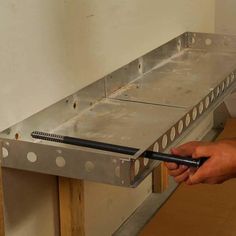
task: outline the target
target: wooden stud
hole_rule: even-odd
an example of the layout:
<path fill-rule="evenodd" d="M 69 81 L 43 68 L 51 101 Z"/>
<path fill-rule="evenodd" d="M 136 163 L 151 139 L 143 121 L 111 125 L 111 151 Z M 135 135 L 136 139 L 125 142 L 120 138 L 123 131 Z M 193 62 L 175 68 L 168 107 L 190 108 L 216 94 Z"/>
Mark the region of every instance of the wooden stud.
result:
<path fill-rule="evenodd" d="M 168 187 L 168 171 L 164 163 L 161 163 L 159 166 L 154 169 L 152 173 L 152 177 L 153 181 L 152 180 L 153 186 L 153 193 L 161 193 L 165 191 Z"/>
<path fill-rule="evenodd" d="M 70 178 L 59 177 L 59 193 L 60 215 L 60 228 L 61 236 L 84 236 L 85 234 L 84 223 L 84 182 L 81 180 L 70 179 Z"/>
<path fill-rule="evenodd" d="M 4 217 L 4 203 L 3 186 L 2 171 L 2 167 L 0 165 L 0 236 L 5 236 L 5 232 Z M 0 156 L 4 155 L 2 153 L 2 142 L 0 142 Z"/>
<path fill-rule="evenodd" d="M 5 234 L 4 218 L 4 212 L 3 203 L 4 199 L 3 195 L 3 191 L 2 176 L 2 169 L 0 166 L 0 236 L 4 236 Z"/>

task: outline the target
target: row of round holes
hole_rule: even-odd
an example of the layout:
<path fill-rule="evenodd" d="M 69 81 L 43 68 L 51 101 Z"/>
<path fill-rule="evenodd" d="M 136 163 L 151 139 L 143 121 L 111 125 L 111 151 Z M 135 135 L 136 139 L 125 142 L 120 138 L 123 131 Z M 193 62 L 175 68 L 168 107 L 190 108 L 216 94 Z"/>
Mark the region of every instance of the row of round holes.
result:
<path fill-rule="evenodd" d="M 209 46 L 212 44 L 212 39 L 208 38 L 206 40 L 205 38 L 205 43 L 208 47 Z M 228 46 L 229 42 L 228 42 L 227 38 L 225 39 L 223 44 L 225 45 L 223 46 Z M 196 36 L 195 34 L 193 38 L 192 36 L 192 44 L 195 44 L 196 40 L 195 42 L 195 36 Z"/>
<path fill-rule="evenodd" d="M 197 110 L 197 107 L 194 107 L 191 113 L 192 114 L 192 118 L 193 122 L 197 118 L 198 114 L 202 115 L 204 108 L 204 104 L 202 100 L 199 105 Z M 162 149 L 164 149 L 167 147 L 168 143 L 168 137 L 166 133 L 165 135 L 163 135 L 161 143 Z M 212 101 L 214 100 L 214 92 L 212 92 L 211 99 L 210 99 L 208 95 L 205 99 L 205 109 L 207 109 Z M 174 127 L 172 127 L 170 131 L 170 141 L 173 142 L 176 136 L 176 128 Z M 136 176 L 139 172 L 140 168 L 140 161 L 136 159 L 134 167 L 135 171 L 134 170 Z M 178 133 L 181 134 L 184 128 L 184 124 L 183 120 L 180 120 L 178 124 Z M 191 117 L 189 113 L 188 113 L 185 118 L 185 127 L 187 127 L 190 125 L 191 121 Z M 154 145 L 153 150 L 156 152 L 160 151 L 159 150 L 159 144 L 157 141 Z M 149 159 L 148 158 L 144 158 L 144 166 L 147 166 Z"/>
<path fill-rule="evenodd" d="M 58 156 L 55 161 L 57 166 L 61 168 L 65 166 L 66 165 L 66 161 L 65 161 L 64 157 L 60 156 Z M 28 152 L 27 155 L 27 160 L 32 163 L 34 163 L 36 162 L 38 158 L 36 154 L 33 152 Z M 87 161 L 85 164 L 85 170 L 88 172 L 92 172 L 95 168 L 95 164 L 91 161 Z M 3 153 L 3 157 L 6 158 L 10 155 L 9 154 L 8 150 L 4 147 L 2 149 Z M 120 171 L 119 167 L 116 167 L 115 172 L 116 176 L 119 177 L 120 177 Z M 58 152 L 58 153 L 62 153 L 59 149 Z M 122 183 L 123 185 L 123 180 Z"/>
<path fill-rule="evenodd" d="M 61 156 L 57 156 L 55 161 L 57 166 L 61 168 L 65 166 L 66 165 L 66 161 L 65 161 L 64 157 Z M 37 155 L 33 152 L 28 152 L 26 158 L 27 156 L 27 160 L 32 163 L 35 163 L 38 159 Z M 93 162 L 89 161 L 88 160 L 85 164 L 85 170 L 88 172 L 90 172 L 94 170 L 95 166 Z M 8 152 L 7 148 L 4 147 L 2 148 L 3 158 L 7 158 L 9 156 L 9 152 Z M 60 151 L 59 151 L 60 153 L 62 152 Z"/>
<path fill-rule="evenodd" d="M 207 96 L 204 100 L 204 103 L 203 101 L 198 105 L 198 109 L 197 107 L 194 107 L 191 113 L 192 113 L 192 118 L 193 122 L 197 118 L 198 114 L 202 114 L 204 110 L 204 108 L 206 109 L 209 107 L 210 103 L 214 101 L 215 97 L 214 92 L 212 92 L 210 96 L 211 97 Z M 230 79 L 229 76 L 226 80 L 226 82 L 223 82 L 221 86 L 221 91 L 223 92 L 225 89 L 225 84 L 227 88 L 228 87 L 230 83 L 234 81 L 234 74 L 232 74 Z M 165 134 L 162 139 L 162 147 L 164 150 L 167 146 L 168 142 L 168 138 L 166 134 Z M 178 124 L 178 133 L 181 134 L 184 128 L 184 124 L 183 120 L 180 120 Z M 191 117 L 189 113 L 188 113 L 185 118 L 185 127 L 188 127 L 191 122 Z M 170 133 L 170 141 L 173 141 L 175 138 L 176 131 L 174 126 L 171 130 Z M 218 85 L 216 92 L 216 97 L 218 97 L 220 93 L 220 88 Z"/>
<path fill-rule="evenodd" d="M 205 38 L 205 43 L 208 47 L 209 46 L 212 44 L 212 39 L 208 38 L 206 40 Z M 192 44 L 196 44 L 194 43 L 196 42 L 195 37 L 192 37 Z M 224 42 L 224 46 L 228 46 L 228 41 L 225 40 Z"/>
<path fill-rule="evenodd" d="M 208 38 L 206 40 L 205 38 L 205 43 L 208 47 L 209 46 L 212 44 L 212 39 Z M 192 37 L 192 44 L 195 44 L 196 40 L 195 41 L 195 37 Z"/>
<path fill-rule="evenodd" d="M 228 88 L 230 84 L 234 82 L 235 78 L 235 76 L 233 72 L 231 75 L 227 77 L 225 81 L 221 82 L 223 83 L 217 87 L 215 91 L 216 95 L 217 98 L 220 94 L 221 93 L 223 93 L 224 92 L 226 88 Z M 215 100 L 214 99 L 214 91 L 212 94 L 211 101 Z"/>
<path fill-rule="evenodd" d="M 202 114 L 202 113 L 204 109 L 204 105 L 202 101 L 199 105 L 198 112 L 196 107 L 193 109 L 192 114 L 192 120 L 196 119 L 198 114 L 196 113 Z M 60 156 L 56 158 L 56 165 L 59 167 L 64 167 L 66 163 L 64 158 Z M 29 161 L 33 163 L 37 161 L 37 157 L 35 153 L 31 152 L 30 151 L 27 155 L 28 162 Z M 94 169 L 94 165 L 92 162 L 88 161 L 87 163 L 86 161 L 85 167 L 86 171 L 90 172 Z M 205 100 L 205 108 L 208 108 L 210 101 L 211 100 L 211 103 L 214 99 L 214 92 L 212 92 L 211 99 L 210 98 L 207 96 Z M 167 146 L 168 142 L 168 136 L 165 134 L 162 139 L 162 147 L 164 150 Z M 172 141 L 174 140 L 176 135 L 176 130 L 173 126 L 170 132 L 170 140 Z M 140 166 L 140 161 L 136 159 L 135 166 L 135 174 L 136 176 L 139 172 Z M 178 125 L 178 133 L 181 134 L 183 130 L 184 126 L 184 122 L 181 120 Z M 229 76 L 226 80 L 226 87 L 228 87 L 230 83 L 234 81 L 234 75 L 233 73 L 229 79 Z M 185 126 L 188 127 L 191 121 L 191 119 L 190 114 L 187 114 L 185 120 Z M 5 159 L 8 155 L 8 150 L 5 148 L 3 148 L 3 156 Z M 144 167 L 148 165 L 149 159 L 145 158 L 143 160 Z M 158 142 L 154 145 L 154 150 L 157 151 L 159 150 L 159 146 Z M 216 92 L 216 96 L 219 96 L 220 92 L 220 87 L 217 87 Z M 225 88 L 225 83 L 223 82 L 221 86 L 221 91 L 223 92 Z"/>
<path fill-rule="evenodd" d="M 205 99 L 203 103 L 203 100 L 198 106 L 198 108 L 196 107 L 195 106 L 191 112 L 191 116 L 190 117 L 190 113 L 187 114 L 185 118 L 185 127 L 187 127 L 189 126 L 191 122 L 191 117 L 194 122 L 195 121 L 199 113 L 200 116 L 203 112 L 204 108 L 207 109 L 209 106 L 211 101 L 212 103 L 213 101 L 215 96 L 213 91 L 211 95 L 211 99 L 208 95 Z M 164 149 L 167 147 L 168 143 L 168 137 L 166 133 L 165 135 L 163 135 L 161 143 L 162 149 Z M 176 128 L 174 127 L 172 127 L 170 131 L 170 138 L 169 138 L 171 142 L 174 141 L 174 140 L 176 136 Z M 178 129 L 178 134 L 181 134 L 184 128 L 184 124 L 183 120 L 180 120 L 178 124 L 177 131 Z M 137 175 L 139 171 L 140 167 L 140 164 L 138 159 L 135 163 L 135 175 Z M 153 150 L 157 152 L 159 151 L 159 144 L 157 141 L 154 146 Z M 144 163 L 145 167 L 148 163 L 149 159 L 145 158 L 144 157 L 145 165 Z M 217 93 L 219 96 L 219 89 L 218 87 Z M 222 90 L 224 90 L 224 86 L 222 86 Z"/>
<path fill-rule="evenodd" d="M 37 155 L 33 152 L 28 152 L 26 158 L 27 156 L 27 160 L 32 163 L 35 163 L 38 159 Z M 66 165 L 66 161 L 65 161 L 64 157 L 60 156 L 58 156 L 55 161 L 57 166 L 61 168 L 65 166 Z M 94 170 L 95 166 L 94 162 L 88 161 L 85 163 L 85 170 L 88 172 L 92 172 Z M 3 147 L 2 148 L 3 158 L 7 158 L 9 156 L 9 152 L 7 148 Z M 117 177 L 120 177 L 120 173 L 119 169 L 116 168 L 115 172 Z M 56 151 L 60 154 L 63 152 L 60 150 Z M 8 146 L 11 144 L 7 143 L 5 144 Z M 144 162 L 145 167 L 148 164 Z"/>

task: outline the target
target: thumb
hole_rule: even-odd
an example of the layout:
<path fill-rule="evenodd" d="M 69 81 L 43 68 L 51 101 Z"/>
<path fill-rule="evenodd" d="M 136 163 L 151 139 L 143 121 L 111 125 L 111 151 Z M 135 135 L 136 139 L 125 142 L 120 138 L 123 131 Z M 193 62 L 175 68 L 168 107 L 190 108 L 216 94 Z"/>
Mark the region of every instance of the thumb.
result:
<path fill-rule="evenodd" d="M 195 150 L 201 143 L 196 141 L 191 142 L 187 143 L 186 143 L 176 148 L 174 148 L 171 150 L 173 154 L 181 156 L 192 156 L 192 155 Z"/>

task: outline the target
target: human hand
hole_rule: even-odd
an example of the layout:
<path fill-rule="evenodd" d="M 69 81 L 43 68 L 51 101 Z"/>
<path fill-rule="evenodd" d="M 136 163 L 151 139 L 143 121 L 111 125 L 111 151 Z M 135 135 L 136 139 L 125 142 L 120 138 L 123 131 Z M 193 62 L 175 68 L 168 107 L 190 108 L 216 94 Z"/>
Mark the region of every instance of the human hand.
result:
<path fill-rule="evenodd" d="M 194 142 L 187 143 L 179 147 L 172 150 L 172 154 L 183 156 L 192 156 L 193 158 L 208 157 L 208 160 L 198 169 L 188 168 L 184 166 L 179 166 L 174 163 L 166 163 L 166 165 L 169 170 L 169 174 L 174 177 L 176 182 L 181 182 L 185 181 L 189 185 L 201 183 L 205 183 L 212 184 L 221 183 L 231 178 L 236 177 L 236 139 L 230 140 L 225 140 L 212 143 Z"/>

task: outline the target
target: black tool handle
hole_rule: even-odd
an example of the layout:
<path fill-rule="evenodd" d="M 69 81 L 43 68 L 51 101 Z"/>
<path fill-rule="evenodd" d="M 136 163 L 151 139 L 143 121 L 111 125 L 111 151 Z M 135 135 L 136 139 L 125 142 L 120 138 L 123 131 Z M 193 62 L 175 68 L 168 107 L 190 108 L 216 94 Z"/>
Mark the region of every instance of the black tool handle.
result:
<path fill-rule="evenodd" d="M 38 139 L 68 144 L 73 145 L 80 146 L 97 149 L 107 151 L 124 154 L 131 155 L 135 155 L 139 150 L 140 149 L 111 144 L 100 142 L 72 137 L 53 134 L 42 132 L 35 131 L 31 133 L 31 137 Z M 157 152 L 147 151 L 142 154 L 143 157 L 151 159 L 156 160 L 167 162 L 173 162 L 181 165 L 185 165 L 189 167 L 193 167 L 198 168 L 205 162 L 207 158 L 194 159 L 190 157 L 182 157 L 170 154 L 168 154 Z"/>
<path fill-rule="evenodd" d="M 199 168 L 207 159 L 206 157 L 202 157 L 198 159 L 194 159 L 191 157 L 181 157 L 176 155 L 163 153 L 157 152 L 146 151 L 144 156 L 151 159 L 158 160 L 166 162 L 171 162 L 175 163 L 179 165 L 186 165 L 184 166 Z"/>

